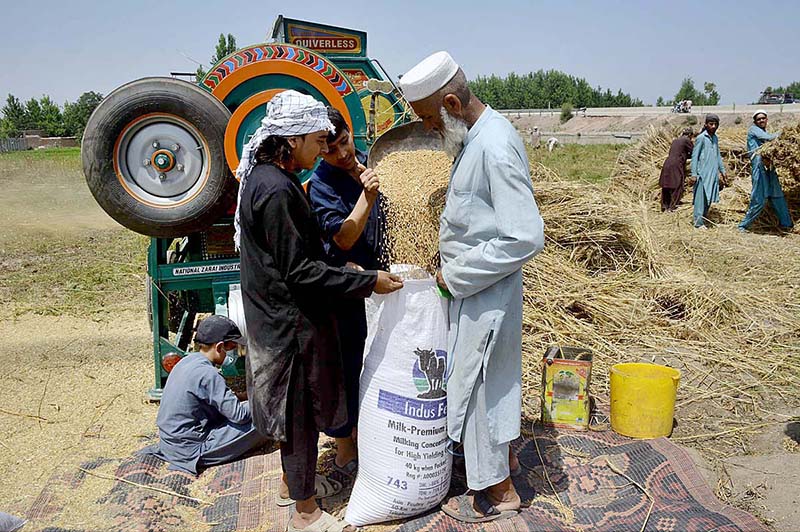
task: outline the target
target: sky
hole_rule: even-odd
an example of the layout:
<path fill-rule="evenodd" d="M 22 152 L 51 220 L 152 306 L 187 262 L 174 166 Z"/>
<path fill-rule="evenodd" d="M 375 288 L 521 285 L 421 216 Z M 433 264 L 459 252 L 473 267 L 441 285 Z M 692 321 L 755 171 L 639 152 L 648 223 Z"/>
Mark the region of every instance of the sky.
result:
<path fill-rule="evenodd" d="M 777 86 L 800 80 L 800 2 L 771 0 L 745 2 L 709 0 L 660 2 L 599 0 L 595 1 L 421 0 L 355 0 L 284 2 L 235 2 L 196 0 L 130 0 L 124 1 L 66 0 L 0 0 L 0 99 L 11 93 L 23 100 L 48 94 L 61 105 L 90 90 L 106 94 L 120 85 L 140 77 L 195 70 L 199 61 L 207 67 L 219 34 L 233 33 L 240 47 L 266 41 L 277 15 L 364 30 L 368 33 L 368 56 L 378 60 L 395 79 L 431 52 L 447 49 L 469 76 L 526 72 L 554 68 L 585 79 L 593 86 L 622 90 L 653 105 L 659 95 L 671 100 L 686 75 L 692 77 L 700 90 L 705 80 L 716 83 L 724 104 L 754 102 L 766 85 Z"/>

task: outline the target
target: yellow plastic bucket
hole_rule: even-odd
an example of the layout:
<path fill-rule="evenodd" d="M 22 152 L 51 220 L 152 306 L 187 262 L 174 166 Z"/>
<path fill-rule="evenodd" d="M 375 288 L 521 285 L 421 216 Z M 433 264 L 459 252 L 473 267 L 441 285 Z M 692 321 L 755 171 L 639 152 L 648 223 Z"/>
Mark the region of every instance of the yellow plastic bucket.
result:
<path fill-rule="evenodd" d="M 611 426 L 616 433 L 635 438 L 655 438 L 668 435 L 672 432 L 676 393 L 680 378 L 680 372 L 674 368 L 648 363 L 623 363 L 614 365 L 610 370 Z"/>

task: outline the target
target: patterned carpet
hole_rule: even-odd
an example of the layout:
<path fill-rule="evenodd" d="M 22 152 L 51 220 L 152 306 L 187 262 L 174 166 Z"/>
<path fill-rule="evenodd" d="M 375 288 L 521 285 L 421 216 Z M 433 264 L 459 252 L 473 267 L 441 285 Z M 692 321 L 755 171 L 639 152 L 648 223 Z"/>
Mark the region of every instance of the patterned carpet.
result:
<path fill-rule="evenodd" d="M 639 531 L 644 523 L 648 531 L 766 531 L 761 523 L 745 512 L 724 505 L 715 498 L 686 453 L 666 439 L 634 441 L 610 432 L 576 432 L 539 429 L 514 442 L 524 471 L 514 482 L 526 508 L 512 520 L 476 525 L 459 524 L 438 510 L 411 520 L 366 528 L 374 532 L 549 531 Z M 164 463 L 150 456 L 136 456 L 120 460 L 99 459 L 81 466 L 93 475 L 77 470 L 55 473 L 32 506 L 26 530 L 44 530 L 49 532 L 106 531 L 175 531 L 202 530 L 212 532 L 285 530 L 290 510 L 274 505 L 281 471 L 279 453 L 261 451 L 231 464 L 208 469 L 197 478 L 184 473 L 168 471 Z M 330 512 L 345 507 L 349 489 L 324 503 Z M 321 470 L 328 470 L 333 454 L 330 448 L 322 453 Z M 463 478 L 454 474 L 452 493 L 464 492 Z M 178 496 L 143 488 L 139 484 L 180 494 Z M 118 482 L 97 476 L 122 478 L 135 484 Z"/>

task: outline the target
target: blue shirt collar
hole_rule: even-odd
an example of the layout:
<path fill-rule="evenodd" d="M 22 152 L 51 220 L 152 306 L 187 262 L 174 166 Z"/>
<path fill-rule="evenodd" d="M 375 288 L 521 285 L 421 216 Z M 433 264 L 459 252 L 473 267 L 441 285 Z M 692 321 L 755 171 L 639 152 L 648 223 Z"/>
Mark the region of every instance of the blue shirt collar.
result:
<path fill-rule="evenodd" d="M 486 105 L 484 110 L 478 119 L 469 130 L 467 135 L 464 141 L 464 147 L 466 147 L 468 143 L 476 137 L 480 130 L 486 123 L 493 112 L 492 108 L 488 105 Z"/>

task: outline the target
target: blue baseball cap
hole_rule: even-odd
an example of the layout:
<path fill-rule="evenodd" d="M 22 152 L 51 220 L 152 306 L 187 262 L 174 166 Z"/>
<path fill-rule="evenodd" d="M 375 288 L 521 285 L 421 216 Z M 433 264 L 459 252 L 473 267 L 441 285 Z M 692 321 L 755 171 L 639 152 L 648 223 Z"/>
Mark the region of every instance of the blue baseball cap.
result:
<path fill-rule="evenodd" d="M 227 317 L 219 315 L 212 315 L 202 320 L 198 326 L 195 336 L 195 341 L 203 344 L 211 345 L 220 342 L 234 342 L 241 345 L 246 345 L 246 341 L 243 337 L 237 325 Z"/>

